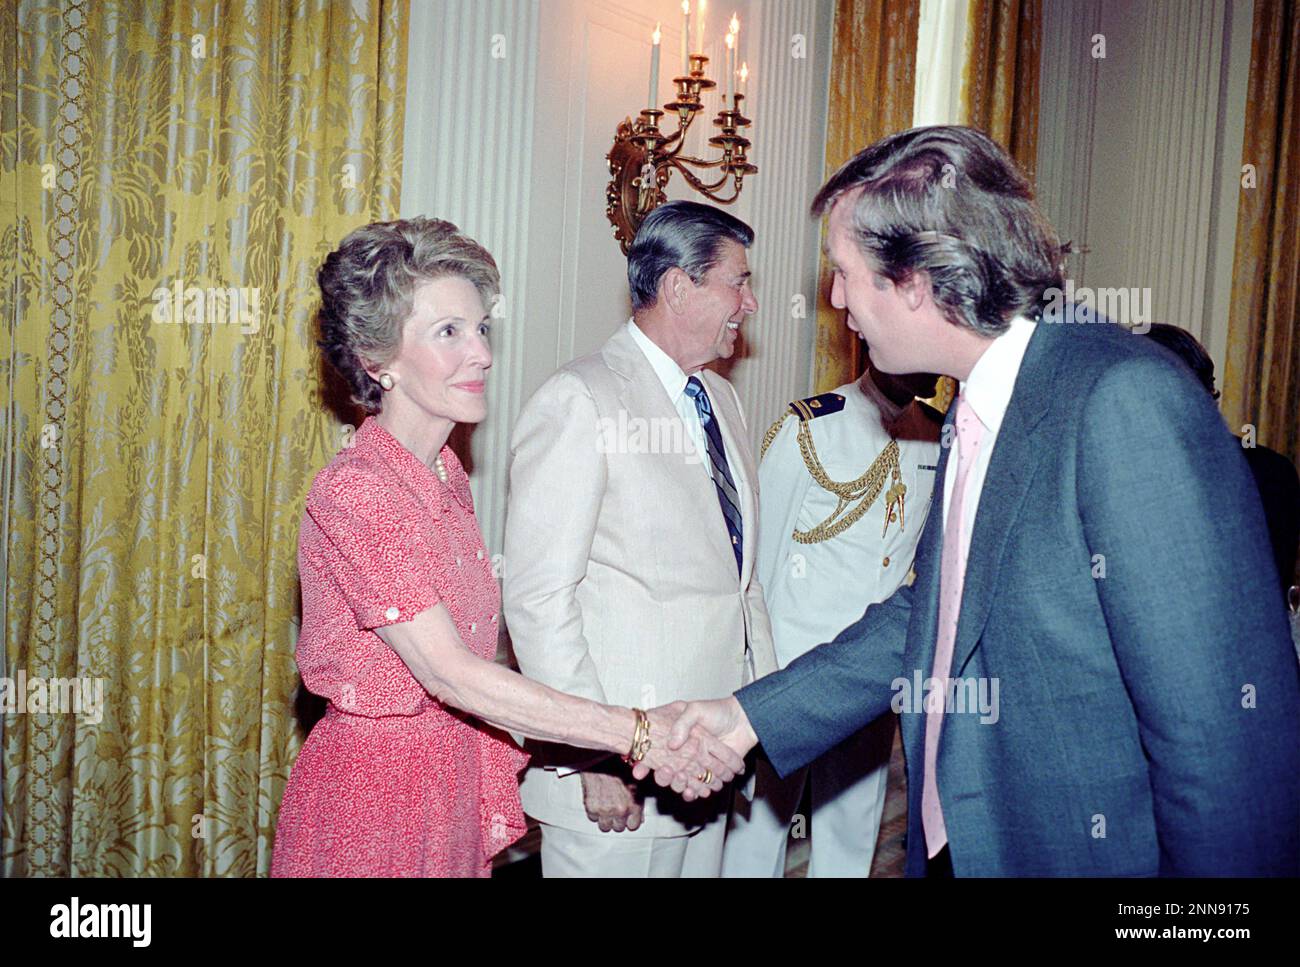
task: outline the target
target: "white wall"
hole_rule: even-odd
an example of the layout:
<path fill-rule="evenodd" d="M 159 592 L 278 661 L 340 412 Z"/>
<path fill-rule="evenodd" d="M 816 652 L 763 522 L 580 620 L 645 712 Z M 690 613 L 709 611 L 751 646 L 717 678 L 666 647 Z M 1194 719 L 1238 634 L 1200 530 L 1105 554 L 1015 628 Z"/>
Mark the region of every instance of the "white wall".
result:
<path fill-rule="evenodd" d="M 1153 306 L 1152 320 L 1186 327 L 1206 345 L 1222 373 L 1225 351 L 1253 3 L 1240 0 L 1045 0 L 1041 75 L 1038 186 L 1042 206 L 1064 236 L 1089 250 L 1072 259 L 1069 274 L 1078 286 L 1150 288 Z M 1105 58 L 1093 57 L 1096 36 L 1105 37 Z"/>
<path fill-rule="evenodd" d="M 413 0 L 401 213 L 447 217 L 490 249 L 502 267 L 505 316 L 496 322 L 488 420 L 473 432 L 470 463 L 478 516 L 490 550 L 499 552 L 504 518 L 509 431 L 525 399 L 558 365 L 597 348 L 629 314 L 624 258 L 605 215 L 606 155 L 619 121 L 644 105 L 648 77 L 650 33 L 662 22 L 661 101 L 668 101 L 680 60 L 680 0 Z M 746 328 L 743 355 L 729 371 L 747 408 L 754 440 L 787 401 L 809 391 L 813 316 L 793 317 L 794 295 L 815 305 L 818 229 L 806 206 L 821 181 L 833 0 L 710 0 L 706 40 L 711 69 L 720 63 L 725 21 L 736 11 L 742 22 L 740 58 L 752 68 L 746 112 L 753 120 L 751 159 L 759 168 L 731 211 L 754 226 L 758 237 L 750 254 L 760 311 Z M 716 92 L 708 110 L 694 122 L 695 154 L 714 155 L 702 142 L 713 133 Z M 677 174 L 668 188 L 669 197 L 690 197 Z M 792 56 L 793 34 L 804 34 L 804 58 Z"/>

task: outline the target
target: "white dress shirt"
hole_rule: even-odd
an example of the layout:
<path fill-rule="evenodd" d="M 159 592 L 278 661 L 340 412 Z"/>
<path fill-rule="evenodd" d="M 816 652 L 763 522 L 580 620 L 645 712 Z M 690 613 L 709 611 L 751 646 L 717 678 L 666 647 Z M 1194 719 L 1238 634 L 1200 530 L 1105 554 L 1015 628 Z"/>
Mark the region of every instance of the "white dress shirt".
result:
<path fill-rule="evenodd" d="M 971 471 L 964 507 L 963 555 L 967 556 L 986 473 L 1028 344 L 1035 331 L 1035 323 L 1018 315 L 1012 319 L 1009 328 L 992 342 L 975 364 L 967 379 L 959 385 L 969 407 L 980 420 L 985 428 L 976 462 Z M 955 431 L 951 432 L 951 452 L 948 456 L 948 470 L 945 475 L 943 501 L 943 520 L 946 524 L 956 472 L 959 445 Z"/>
<path fill-rule="evenodd" d="M 689 432 L 700 457 L 699 463 L 712 480 L 712 475 L 705 435 L 694 399 L 684 392 L 689 378 L 677 363 L 640 329 L 633 319 L 628 319 L 627 330 L 652 367 Z"/>

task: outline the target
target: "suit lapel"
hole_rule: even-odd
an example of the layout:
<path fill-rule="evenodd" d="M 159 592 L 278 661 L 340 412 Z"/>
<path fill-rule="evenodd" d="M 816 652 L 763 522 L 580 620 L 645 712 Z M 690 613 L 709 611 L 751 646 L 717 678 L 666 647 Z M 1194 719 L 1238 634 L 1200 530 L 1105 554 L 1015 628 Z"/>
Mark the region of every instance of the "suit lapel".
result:
<path fill-rule="evenodd" d="M 919 669 L 922 681 L 930 677 L 933 666 L 937 637 L 937 623 L 940 585 L 940 568 L 944 524 L 943 497 L 950 446 L 942 444 L 936 470 L 933 501 L 938 505 L 932 508 L 918 545 L 914 561 L 916 576 L 913 592 L 913 611 L 910 621 L 902 674 L 909 682 L 914 681 L 913 672 Z M 919 704 L 924 694 L 913 697 L 913 714 L 900 715 L 900 726 L 910 776 L 922 776 L 923 729 L 925 721 Z M 955 413 L 955 406 L 949 406 L 941 433 L 940 441 L 951 440 L 954 432 L 951 428 Z M 914 806 L 919 816 L 920 784 L 918 780 Z"/>
<path fill-rule="evenodd" d="M 629 419 L 644 418 L 682 422 L 681 417 L 649 361 L 623 326 L 604 345 L 602 354 L 611 370 L 623 377 L 624 383 L 619 395 L 620 404 L 627 412 Z M 675 472 L 669 474 L 675 487 L 681 488 L 687 502 L 686 510 L 696 519 L 710 523 L 704 529 L 704 538 L 734 573 L 735 560 L 713 483 L 707 470 L 687 461 L 681 454 L 651 454 L 652 459 L 667 467 L 666 461 L 671 461 Z M 682 439 L 691 439 L 684 423 L 681 427 Z M 707 453 L 701 453 L 699 458 L 708 461 Z"/>
<path fill-rule="evenodd" d="M 1060 327 L 1048 322 L 1041 322 L 1030 340 L 1018 374 L 1014 390 L 997 437 L 980 496 L 967 559 L 951 675 L 958 676 L 969 659 L 984 628 L 999 584 L 998 574 L 1010 530 L 1019 517 L 1021 507 L 1038 466 L 1052 443 L 1035 432 L 1051 404 L 1051 388 L 1060 353 L 1051 345 Z"/>

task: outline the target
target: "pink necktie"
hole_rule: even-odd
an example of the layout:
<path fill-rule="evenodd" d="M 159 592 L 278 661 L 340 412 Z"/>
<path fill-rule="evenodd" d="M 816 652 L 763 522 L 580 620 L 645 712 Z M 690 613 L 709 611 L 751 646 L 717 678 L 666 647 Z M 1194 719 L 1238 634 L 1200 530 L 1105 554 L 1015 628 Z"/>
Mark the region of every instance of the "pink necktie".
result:
<path fill-rule="evenodd" d="M 966 565 L 964 533 L 964 505 L 971 471 L 977 460 L 984 427 L 963 396 L 958 395 L 954 420 L 958 445 L 956 474 L 943 534 L 937 643 L 931 677 L 944 683 L 942 696 L 927 689 L 926 721 L 922 802 L 922 818 L 928 857 L 934 858 L 948 842 L 937 786 L 936 764 L 948 679 L 950 675 Z"/>

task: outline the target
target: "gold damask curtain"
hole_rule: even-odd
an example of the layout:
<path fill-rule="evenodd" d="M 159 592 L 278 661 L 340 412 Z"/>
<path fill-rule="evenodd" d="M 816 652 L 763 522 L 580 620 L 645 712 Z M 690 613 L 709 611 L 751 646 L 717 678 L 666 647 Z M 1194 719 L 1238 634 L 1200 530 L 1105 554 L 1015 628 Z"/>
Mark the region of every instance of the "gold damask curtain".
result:
<path fill-rule="evenodd" d="M 337 450 L 345 432 L 326 411 L 312 323 L 315 267 L 349 228 L 397 211 L 406 66 L 407 0 L 95 0 L 58 0 L 4 6 L 0 260 L 4 325 L 2 454 L 5 668 L 10 706 L 3 717 L 2 869 L 5 875 L 252 875 L 268 871 L 276 809 L 299 740 L 292 707 L 297 610 L 296 539 L 303 498 L 313 472 Z M 59 680 L 79 679 L 63 692 L 80 714 L 61 710 Z"/>
<path fill-rule="evenodd" d="M 969 4 L 961 98 L 963 123 L 981 129 L 1006 149 L 1034 182 L 1036 170 L 1042 23 L 1042 0 L 968 0 Z"/>
<path fill-rule="evenodd" d="M 1258 442 L 1281 452 L 1300 465 L 1300 5 L 1294 0 L 1256 0 L 1242 161 L 1242 170 L 1222 407 L 1229 426 L 1238 433 L 1246 423 L 1256 427 Z"/>
<path fill-rule="evenodd" d="M 830 76 L 825 167 L 827 177 L 863 148 L 888 134 L 912 127 L 920 0 L 837 0 Z M 859 341 L 844 325 L 843 313 L 830 307 L 830 271 L 822 258 L 819 275 L 814 364 L 814 392 L 821 393 L 857 378 L 866 362 Z"/>

